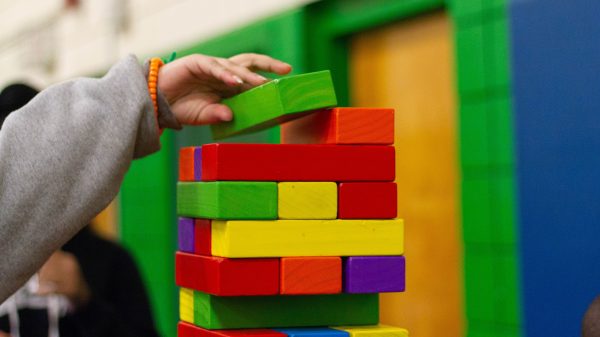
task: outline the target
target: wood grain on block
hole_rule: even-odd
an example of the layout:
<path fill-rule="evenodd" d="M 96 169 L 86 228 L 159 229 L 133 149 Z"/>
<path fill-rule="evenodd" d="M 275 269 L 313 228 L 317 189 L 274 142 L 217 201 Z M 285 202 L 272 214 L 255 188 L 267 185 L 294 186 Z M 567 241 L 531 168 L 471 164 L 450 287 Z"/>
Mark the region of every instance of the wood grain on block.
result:
<path fill-rule="evenodd" d="M 226 180 L 253 181 L 366 181 L 393 181 L 395 176 L 395 152 L 393 146 L 358 146 L 278 144 L 207 144 L 202 147 L 202 181 Z"/>
<path fill-rule="evenodd" d="M 281 259 L 280 274 L 280 293 L 289 295 L 310 294 L 331 294 L 340 293 L 342 288 L 342 262 L 340 257 L 285 257 Z"/>
<path fill-rule="evenodd" d="M 194 230 L 194 249 L 193 251 L 195 254 L 209 256 L 211 255 L 211 220 L 207 219 L 195 219 Z"/>
<path fill-rule="evenodd" d="M 200 292 L 194 290 L 194 324 L 207 329 L 231 329 L 254 328 L 287 327 L 342 325 L 366 325 L 377 324 L 379 316 L 379 299 L 377 294 L 356 294 L 269 296 L 244 296 L 238 297 L 216 296 Z"/>
<path fill-rule="evenodd" d="M 337 107 L 339 108 L 325 109 L 317 112 L 283 124 L 281 128 L 281 144 L 371 144 L 390 145 L 394 143 L 394 110 L 386 108 Z"/>
<path fill-rule="evenodd" d="M 177 187 L 177 211 L 178 215 L 187 217 L 217 219 L 277 219 L 277 184 L 273 182 L 257 182 L 217 181 L 215 182 L 178 182 Z"/>
<path fill-rule="evenodd" d="M 279 259 L 274 258 L 268 259 L 232 259 L 199 255 L 177 252 L 175 262 L 176 284 L 181 287 L 192 289 L 215 295 L 226 296 L 270 295 L 279 294 Z"/>
<path fill-rule="evenodd" d="M 264 221 L 212 221 L 212 255 L 232 258 L 253 257 L 321 256 L 354 256 L 377 255 L 403 255 L 404 228 L 402 219 L 392 220 L 286 220 Z"/>
<path fill-rule="evenodd" d="M 410 335 L 406 329 L 400 328 L 384 325 L 376 325 L 374 326 L 354 326 L 332 327 L 335 329 L 341 330 L 349 333 L 350 337 L 407 337 Z"/>
<path fill-rule="evenodd" d="M 184 322 L 178 322 L 178 337 L 287 337 L 284 333 L 275 330 L 267 329 L 249 329 L 227 330 L 209 330 Z"/>
<path fill-rule="evenodd" d="M 233 118 L 230 122 L 218 123 L 211 126 L 212 134 L 214 139 L 220 139 L 236 135 L 262 130 L 301 116 L 313 110 L 328 107 L 335 106 L 337 102 L 331 76 L 329 71 L 321 71 L 276 79 L 230 98 L 224 99 L 222 103 L 230 108 L 233 112 Z"/>
<path fill-rule="evenodd" d="M 330 328 L 287 328 L 285 329 L 275 329 L 278 331 L 284 333 L 288 337 L 349 337 L 349 333 L 343 331 Z"/>
<path fill-rule="evenodd" d="M 201 178 L 201 147 L 184 147 L 180 149 L 179 156 L 179 181 L 199 181 Z"/>
<path fill-rule="evenodd" d="M 278 219 L 335 219 L 337 216 L 337 184 L 333 182 L 283 182 L 278 184 Z"/>
<path fill-rule="evenodd" d="M 194 322 L 194 292 L 190 289 L 180 288 L 179 293 L 179 308 L 180 320 L 185 322 L 192 323 Z"/>
<path fill-rule="evenodd" d="M 368 182 L 364 183 L 340 183 L 338 190 L 338 218 L 343 219 L 391 219 L 397 217 L 397 187 L 396 183 L 390 182 L 381 183 L 377 182 L 372 183 Z"/>
<path fill-rule="evenodd" d="M 406 274 L 405 276 L 406 265 L 404 256 L 356 256 L 348 257 L 344 262 L 344 292 L 349 293 L 371 293 L 394 292 L 403 292 L 405 289 L 405 284 Z"/>
<path fill-rule="evenodd" d="M 178 249 L 181 251 L 190 253 L 194 252 L 195 242 L 194 243 L 195 236 L 194 223 L 194 219 L 190 218 L 178 218 Z"/>

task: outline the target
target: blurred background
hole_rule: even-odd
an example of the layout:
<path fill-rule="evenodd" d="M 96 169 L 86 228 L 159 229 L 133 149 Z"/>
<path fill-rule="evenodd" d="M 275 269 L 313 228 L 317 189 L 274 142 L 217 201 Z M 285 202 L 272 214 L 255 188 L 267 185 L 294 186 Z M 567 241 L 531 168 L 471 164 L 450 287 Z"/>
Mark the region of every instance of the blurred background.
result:
<path fill-rule="evenodd" d="M 76 76 L 99 76 L 121 57 L 132 52 L 142 59 L 151 56 L 168 56 L 174 50 L 181 56 L 197 52 L 223 56 L 244 52 L 266 53 L 293 64 L 295 73 L 331 69 L 340 105 L 392 107 L 396 109 L 397 180 L 399 192 L 399 216 L 406 219 L 407 293 L 381 295 L 382 322 L 407 327 L 413 336 L 533 337 L 555 335 L 578 336 L 583 313 L 600 290 L 600 24 L 600 2 L 585 0 L 220 0 L 35 0 L 0 1 L 0 85 L 22 80 L 41 88 Z M 176 235 L 175 192 L 178 147 L 211 142 L 210 133 L 202 126 L 162 135 L 162 151 L 133 164 L 117 200 L 94 221 L 94 228 L 104 236 L 121 242 L 131 251 L 139 265 L 150 296 L 157 325 L 164 336 L 174 337 L 178 309 L 173 267 Z M 234 140 L 278 143 L 279 128 Z"/>

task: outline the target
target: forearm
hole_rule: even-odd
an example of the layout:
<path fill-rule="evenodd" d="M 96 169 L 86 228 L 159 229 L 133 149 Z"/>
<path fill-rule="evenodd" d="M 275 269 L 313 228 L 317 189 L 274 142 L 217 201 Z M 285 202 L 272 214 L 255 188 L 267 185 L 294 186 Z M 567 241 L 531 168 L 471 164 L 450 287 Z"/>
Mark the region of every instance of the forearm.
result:
<path fill-rule="evenodd" d="M 114 198 L 132 159 L 147 155 L 159 149 L 158 130 L 144 72 L 132 56 L 117 64 L 103 79 L 80 79 L 56 85 L 42 92 L 26 106 L 12 114 L 6 121 L 0 133 L 0 246 L 3 252 L 0 262 L 0 303 L 34 273 L 50 255 L 79 230 Z"/>

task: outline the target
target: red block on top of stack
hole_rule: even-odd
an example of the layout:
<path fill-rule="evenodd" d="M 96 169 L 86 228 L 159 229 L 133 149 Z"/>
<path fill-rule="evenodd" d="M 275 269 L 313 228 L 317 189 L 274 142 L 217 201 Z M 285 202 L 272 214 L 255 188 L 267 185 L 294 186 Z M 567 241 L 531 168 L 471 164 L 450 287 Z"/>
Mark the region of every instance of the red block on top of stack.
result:
<path fill-rule="evenodd" d="M 390 108 L 340 107 L 336 108 L 323 110 L 302 118 L 281 125 L 281 144 L 370 144 L 389 145 L 394 143 L 394 110 Z"/>

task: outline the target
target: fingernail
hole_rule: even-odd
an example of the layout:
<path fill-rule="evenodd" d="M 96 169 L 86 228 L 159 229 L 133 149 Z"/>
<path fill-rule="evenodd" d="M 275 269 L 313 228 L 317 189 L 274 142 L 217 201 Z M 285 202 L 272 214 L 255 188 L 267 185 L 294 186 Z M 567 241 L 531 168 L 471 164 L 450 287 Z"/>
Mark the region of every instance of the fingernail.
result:
<path fill-rule="evenodd" d="M 235 75 L 233 77 L 238 84 L 243 84 L 244 82 L 239 76 Z"/>

